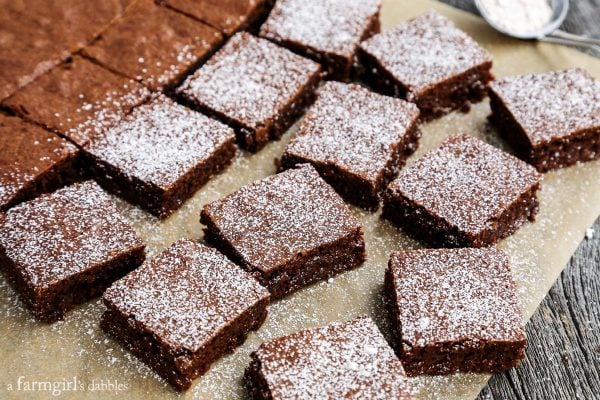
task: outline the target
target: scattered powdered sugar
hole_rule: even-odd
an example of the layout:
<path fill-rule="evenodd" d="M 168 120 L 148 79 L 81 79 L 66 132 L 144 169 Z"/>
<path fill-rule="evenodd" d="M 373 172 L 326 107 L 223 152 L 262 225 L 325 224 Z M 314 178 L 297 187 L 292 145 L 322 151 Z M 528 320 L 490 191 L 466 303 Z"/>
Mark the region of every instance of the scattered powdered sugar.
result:
<path fill-rule="evenodd" d="M 591 228 L 587 228 L 585 234 L 586 239 L 590 240 L 594 237 L 595 231 L 595 230 Z"/>
<path fill-rule="evenodd" d="M 479 0 L 478 6 L 483 7 L 486 14 L 496 25 L 510 33 L 522 35 L 534 34 L 539 31 L 550 22 L 553 15 L 553 10 L 548 0 Z"/>
<path fill-rule="evenodd" d="M 209 340 L 217 335 L 228 324 L 258 302 L 268 297 L 268 291 L 264 288 L 249 274 L 238 267 L 217 251 L 187 239 L 183 239 L 176 242 L 156 257 L 114 284 L 106 291 L 104 297 L 110 308 L 116 310 L 139 323 L 176 352 L 185 351 L 196 351 Z"/>
<path fill-rule="evenodd" d="M 378 14 L 381 0 L 280 0 L 275 5 L 268 19 L 261 27 L 260 35 L 276 41 L 284 41 L 298 43 L 318 51 L 331 53 L 346 57 L 352 57 L 370 23 L 371 18 Z"/>
<path fill-rule="evenodd" d="M 419 115 L 418 109 L 414 104 L 373 93 L 355 84 L 346 84 L 328 81 L 319 91 L 318 99 L 304 119 L 297 135 L 287 146 L 284 152 L 319 162 L 343 167 L 356 174 L 376 183 L 383 173 L 387 163 L 392 159 L 394 146 L 404 141 L 407 130 L 416 123 Z"/>
<path fill-rule="evenodd" d="M 413 389 L 407 382 L 402 365 L 379 331 L 377 327 L 369 317 L 360 317 L 347 322 L 336 322 L 324 327 L 308 329 L 280 338 L 262 344 L 253 357 L 261 363 L 260 373 L 269 387 L 272 398 L 280 399 L 314 399 L 353 398 L 376 399 L 399 399 L 412 398 Z"/>
<path fill-rule="evenodd" d="M 600 81 L 596 80 L 585 71 L 579 68 L 545 73 L 529 74 L 503 78 L 491 83 L 491 90 L 499 96 L 515 119 L 524 129 L 530 140 L 535 144 L 545 143 L 554 140 L 559 140 L 583 130 L 600 130 Z"/>
<path fill-rule="evenodd" d="M 257 38 L 247 33 L 243 32 L 237 34 L 203 66 L 187 79 L 178 91 L 190 100 L 201 104 L 231 119 L 238 120 L 252 128 L 259 128 L 269 120 L 275 118 L 285 105 L 289 103 L 320 69 L 317 63 L 299 56 L 264 39 Z"/>
<path fill-rule="evenodd" d="M 441 81 L 462 73 L 483 63 L 491 62 L 491 55 L 477 44 L 474 40 L 465 33 L 457 28 L 451 21 L 434 11 L 401 24 L 394 28 L 381 33 L 362 43 L 361 48 L 369 54 L 376 58 L 379 63 L 399 81 L 408 88 L 409 92 L 416 96 Z"/>

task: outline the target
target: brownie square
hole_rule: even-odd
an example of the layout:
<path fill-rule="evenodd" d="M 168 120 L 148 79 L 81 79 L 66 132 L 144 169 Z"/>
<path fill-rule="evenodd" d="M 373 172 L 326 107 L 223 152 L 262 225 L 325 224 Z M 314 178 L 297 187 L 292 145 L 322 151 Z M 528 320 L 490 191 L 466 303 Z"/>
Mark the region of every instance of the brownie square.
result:
<path fill-rule="evenodd" d="M 91 136 L 115 123 L 134 106 L 143 102 L 149 95 L 148 89 L 136 82 L 113 73 L 79 56 L 75 56 L 69 61 L 55 68 L 9 98 L 5 103 L 10 109 L 23 118 L 31 120 L 67 138 L 79 146 L 85 145 Z"/>
<path fill-rule="evenodd" d="M 346 81 L 350 80 L 355 56 L 360 42 L 380 32 L 379 12 L 381 7 L 381 0 L 280 0 L 275 5 L 268 18 L 260 30 L 260 35 L 303 55 L 321 63 L 330 78 Z"/>
<path fill-rule="evenodd" d="M 94 137 L 85 148 L 85 152 L 91 162 L 95 178 L 108 191 L 116 194 L 161 218 L 165 218 L 176 210 L 215 174 L 221 171 L 230 164 L 236 153 L 234 129 L 175 103 L 167 97 L 160 95 L 155 97 L 149 102 L 136 108 L 120 122 Z"/>
<path fill-rule="evenodd" d="M 438 148 L 426 154 L 409 167 L 400 172 L 399 177 L 390 184 L 384 196 L 383 216 L 414 236 L 434 246 L 445 247 L 480 247 L 490 245 L 512 234 L 527 220 L 533 221 L 539 209 L 536 193 L 540 187 L 541 175 L 530 165 L 478 139 L 463 134 L 451 136 Z"/>
<path fill-rule="evenodd" d="M 416 103 L 421 110 L 421 117 L 425 120 L 436 118 L 454 110 L 468 111 L 471 103 L 480 101 L 486 96 L 488 83 L 494 78 L 491 72 L 492 62 L 491 56 L 470 37 L 459 29 L 450 21 L 433 10 L 429 13 L 400 24 L 395 28 L 374 36 L 361 44 L 359 52 L 359 57 L 363 72 L 362 79 L 376 89 L 386 94 L 404 97 L 409 101 Z"/>
<path fill-rule="evenodd" d="M 281 168 L 289 168 L 302 163 L 311 163 L 326 181 L 346 200 L 368 210 L 376 210 L 379 205 L 379 195 L 397 174 L 408 156 L 416 150 L 421 133 L 418 127 L 419 111 L 415 105 L 402 100 L 384 96 L 371 92 L 358 85 L 328 82 L 318 91 L 318 98 L 305 117 L 296 136 L 287 146 L 281 159 Z"/>
<path fill-rule="evenodd" d="M 0 179 L 0 211 L 4 211 L 16 204 L 35 197 L 42 193 L 50 192 L 62 186 L 72 183 L 78 179 L 80 175 L 78 158 L 79 152 L 75 146 L 38 126 L 26 122 L 16 117 L 0 114 Z"/>
<path fill-rule="evenodd" d="M 314 99 L 314 91 L 320 80 L 320 68 L 317 63 L 299 56 L 264 39 L 257 38 L 247 33 L 243 32 L 237 34 L 203 66 L 184 81 L 178 92 L 188 104 L 212 116 L 217 117 L 235 128 L 240 146 L 253 152 L 260 150 L 269 140 L 279 139 L 284 132 Z"/>
<path fill-rule="evenodd" d="M 242 343 L 249 332 L 258 329 L 266 318 L 269 293 L 252 276 L 238 267 L 217 251 L 187 239 L 183 239 L 173 244 L 156 257 L 114 284 L 105 293 L 103 299 L 107 309 L 101 320 L 102 329 L 117 340 L 178 390 L 187 390 L 191 385 L 193 379 L 205 373 L 213 362 Z"/>
<path fill-rule="evenodd" d="M 411 376 L 422 374 L 443 375 L 458 372 L 496 373 L 513 367 L 523 358 L 526 344 L 526 336 L 506 253 L 494 248 L 463 248 L 459 249 L 432 249 L 395 252 L 391 254 L 385 280 L 386 293 L 389 298 L 397 349 L 407 374 Z"/>
<path fill-rule="evenodd" d="M 266 178 L 243 187 L 227 197 L 205 205 L 201 213 L 201 222 L 206 225 L 205 237 L 231 259 L 253 274 L 271 293 L 273 297 L 278 298 L 310 283 L 358 266 L 365 260 L 365 246 L 362 227 L 347 206 L 331 187 L 324 182 L 312 166 L 306 165 Z"/>
<path fill-rule="evenodd" d="M 222 40 L 222 36 L 217 30 L 177 12 L 155 4 L 152 0 L 141 0 L 132 5 L 121 18 L 116 21 L 91 45 L 84 49 L 85 54 L 111 69 L 131 78 L 142 82 L 154 90 L 171 87 L 179 83 L 186 74 L 205 61 Z"/>
<path fill-rule="evenodd" d="M 33 200 L 17 205 L 0 216 L 0 266 L 19 294 L 21 299 L 37 319 L 47 322 L 53 322 L 63 318 L 64 314 L 75 306 L 99 295 L 114 281 L 141 264 L 145 256 L 145 245 L 118 212 L 111 198 L 91 180 L 63 188 L 51 194 L 45 194 Z"/>
<path fill-rule="evenodd" d="M 498 128 L 502 136 L 512 145 L 519 157 L 533 165 L 542 172 L 600 158 L 600 83 L 582 69 L 570 69 L 540 74 L 532 74 L 503 78 L 493 83 L 490 87 L 491 122 Z"/>

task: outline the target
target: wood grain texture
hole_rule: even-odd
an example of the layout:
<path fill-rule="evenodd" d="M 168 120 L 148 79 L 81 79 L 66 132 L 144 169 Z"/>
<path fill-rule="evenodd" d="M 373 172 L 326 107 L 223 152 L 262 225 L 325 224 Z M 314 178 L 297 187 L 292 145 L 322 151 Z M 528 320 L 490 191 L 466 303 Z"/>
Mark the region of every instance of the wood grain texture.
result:
<path fill-rule="evenodd" d="M 494 375 L 479 396 L 479 400 L 536 399 L 584 399 L 588 400 L 600 399 L 600 218 L 593 226 L 596 235 L 591 239 L 584 239 L 567 266 L 541 305 L 526 326 L 529 342 L 525 360 L 520 366 L 505 373 Z M 570 11 L 562 29 L 569 32 L 600 37 L 600 0 L 572 0 Z M 440 0 L 446 3 L 477 14 L 472 0 Z M 600 52 L 588 52 L 600 58 Z"/>

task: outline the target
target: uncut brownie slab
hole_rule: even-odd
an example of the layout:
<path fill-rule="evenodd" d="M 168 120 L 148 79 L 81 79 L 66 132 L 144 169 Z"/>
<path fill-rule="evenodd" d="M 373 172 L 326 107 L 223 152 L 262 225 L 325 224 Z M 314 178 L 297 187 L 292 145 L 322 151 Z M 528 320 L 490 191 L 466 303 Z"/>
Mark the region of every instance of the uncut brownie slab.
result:
<path fill-rule="evenodd" d="M 275 5 L 268 18 L 260 30 L 260 35 L 303 55 L 321 63 L 330 78 L 346 81 L 350 79 L 355 56 L 360 42 L 379 32 L 380 28 L 379 13 L 381 5 L 380 0 L 279 0 Z"/>
<path fill-rule="evenodd" d="M 131 78 L 142 82 L 153 90 L 172 87 L 180 82 L 186 74 L 206 60 L 222 40 L 222 35 L 215 29 L 175 11 L 155 4 L 152 0 L 138 0 L 92 44 L 84 49 L 85 54 L 111 69 Z"/>
<path fill-rule="evenodd" d="M 270 140 L 279 139 L 284 132 L 314 99 L 314 91 L 320 80 L 320 66 L 313 61 L 299 56 L 264 39 L 243 32 L 235 35 L 205 64 L 192 75 L 178 88 L 178 92 L 188 104 L 210 115 L 218 118 L 235 128 L 240 145 L 247 150 L 254 152 L 259 150 Z"/>
<path fill-rule="evenodd" d="M 105 292 L 103 299 L 107 309 L 101 320 L 101 328 L 117 340 L 178 390 L 185 390 L 190 387 L 193 379 L 205 373 L 213 362 L 242 343 L 250 331 L 257 330 L 266 318 L 269 293 L 249 274 L 238 267 L 217 251 L 187 239 L 183 239 L 173 244 L 156 257 L 114 284 Z"/>
<path fill-rule="evenodd" d="M 230 164 L 236 153 L 235 136 L 233 129 L 217 121 L 175 103 L 165 96 L 157 95 L 148 103 L 137 107 L 122 120 L 112 127 L 94 136 L 85 148 L 85 152 L 90 160 L 95 179 L 107 190 L 116 194 L 161 218 L 165 218 L 177 209 L 214 175 Z"/>
<path fill-rule="evenodd" d="M 464 248 L 460 249 L 440 249 L 410 250 L 391 253 L 385 280 L 385 290 L 389 300 L 390 313 L 395 331 L 395 344 L 407 374 L 411 376 L 422 374 L 443 375 L 458 372 L 496 373 L 513 367 L 523 358 L 526 342 L 524 327 L 506 254 L 495 248 Z"/>
<path fill-rule="evenodd" d="M 253 398 L 257 400 L 328 399 L 406 399 L 413 398 L 414 390 L 407 381 L 402 365 L 372 320 L 366 316 L 361 316 L 347 322 L 335 322 L 327 326 L 308 329 L 261 344 L 258 350 L 251 354 L 252 362 L 246 372 L 246 383 Z"/>
<path fill-rule="evenodd" d="M 44 192 L 50 192 L 62 186 L 72 183 L 80 177 L 80 171 L 78 159 L 79 151 L 75 146 L 54 134 L 38 126 L 26 122 L 19 118 L 0 113 L 0 169 L 0 212 L 16 204 L 35 197 Z"/>
<path fill-rule="evenodd" d="M 70 61 L 63 63 L 38 79 L 6 100 L 5 105 L 21 117 L 35 122 L 62 135 L 79 146 L 85 145 L 91 136 L 115 123 L 134 107 L 147 99 L 149 95 L 148 89 L 136 82 L 113 73 L 79 56 L 74 56 Z"/>
<path fill-rule="evenodd" d="M 328 82 L 318 92 L 318 99 L 304 118 L 296 137 L 288 144 L 281 159 L 281 168 L 289 168 L 302 163 L 311 163 L 328 183 L 332 185 L 341 196 L 348 201 L 369 210 L 376 210 L 379 205 L 379 194 L 396 175 L 408 156 L 416 150 L 421 133 L 418 127 L 419 111 L 415 105 L 402 100 L 384 96 L 371 92 L 358 85 Z"/>
<path fill-rule="evenodd" d="M 47 322 L 53 322 L 62 318 L 66 312 L 75 306 L 100 295 L 110 284 L 141 264 L 145 257 L 145 245 L 119 213 L 111 198 L 92 180 L 68 186 L 50 194 L 44 194 L 33 200 L 17 205 L 0 216 L 0 267 L 18 292 L 21 299 L 37 319 Z"/>
<path fill-rule="evenodd" d="M 499 129 L 502 136 L 512 145 L 519 157 L 533 165 L 542 172 L 600 158 L 600 83 L 582 69 L 565 70 L 539 74 L 529 74 L 504 78 L 492 83 L 490 87 L 491 122 Z"/>
<path fill-rule="evenodd" d="M 201 222 L 206 225 L 205 237 L 231 259 L 253 274 L 271 293 L 273 297 L 278 298 L 312 282 L 358 266 L 365 260 L 365 246 L 362 227 L 347 206 L 332 188 L 323 181 L 312 166 L 304 165 L 296 169 L 292 169 L 266 178 L 243 187 L 229 196 L 206 205 L 201 212 Z"/>
<path fill-rule="evenodd" d="M 478 247 L 490 245 L 512 234 L 527 220 L 533 221 L 539 209 L 536 194 L 540 187 L 541 175 L 530 165 L 476 138 L 462 134 L 449 137 L 440 147 L 426 154 L 409 167 L 402 170 L 397 179 L 390 184 L 385 194 L 382 216 L 400 227 L 408 233 L 434 246 L 445 247 Z"/>
<path fill-rule="evenodd" d="M 386 94 L 403 97 L 417 104 L 421 110 L 421 117 L 425 120 L 436 118 L 456 109 L 467 111 L 470 107 L 470 103 L 479 102 L 486 96 L 488 83 L 494 78 L 491 72 L 492 62 L 491 55 L 482 48 L 471 38 L 459 29 L 449 20 L 434 11 L 403 23 L 392 29 L 374 36 L 361 44 L 359 52 L 359 57 L 363 73 L 362 79 L 376 89 Z"/>

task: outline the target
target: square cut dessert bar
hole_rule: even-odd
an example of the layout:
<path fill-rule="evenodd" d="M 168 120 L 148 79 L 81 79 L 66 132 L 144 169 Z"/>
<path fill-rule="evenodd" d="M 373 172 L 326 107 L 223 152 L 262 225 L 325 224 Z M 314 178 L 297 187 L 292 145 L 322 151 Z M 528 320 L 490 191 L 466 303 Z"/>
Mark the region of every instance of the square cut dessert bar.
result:
<path fill-rule="evenodd" d="M 600 82 L 581 69 L 568 70 L 508 77 L 495 81 L 490 87 L 491 122 L 499 129 L 502 136 L 512 145 L 519 157 L 533 165 L 542 172 L 600 158 Z"/>
<path fill-rule="evenodd" d="M 541 175 L 530 165 L 476 138 L 462 134 L 449 137 L 440 147 L 426 154 L 409 167 L 401 171 L 397 179 L 390 184 L 385 194 L 382 216 L 416 237 L 434 246 L 445 247 L 480 247 L 490 245 L 512 234 L 527 220 L 533 221 L 539 209 L 536 194 L 540 187 Z"/>
<path fill-rule="evenodd" d="M 299 56 L 264 39 L 257 38 L 247 33 L 243 32 L 235 35 L 204 65 L 184 81 L 177 91 L 187 104 L 223 121 L 235 128 L 240 145 L 247 150 L 254 152 L 259 150 L 270 140 L 277 140 L 314 99 L 314 91 L 321 79 L 320 66 L 313 61 Z"/>
<path fill-rule="evenodd" d="M 36 125 L 26 122 L 19 118 L 0 113 L 0 168 L 0 212 L 18 203 L 36 197 L 42 193 L 49 192 L 76 181 L 80 176 L 79 151 L 74 145 Z"/>
<path fill-rule="evenodd" d="M 379 12 L 381 7 L 381 0 L 278 0 L 268 18 L 260 30 L 260 35 L 303 55 L 321 63 L 330 78 L 346 81 L 350 79 L 357 50 L 360 42 L 380 32 Z"/>
<path fill-rule="evenodd" d="M 363 229 L 348 207 L 332 188 L 322 180 L 314 168 L 308 164 L 266 178 L 243 187 L 229 196 L 206 205 L 201 212 L 201 222 L 206 225 L 205 237 L 231 259 L 253 274 L 271 293 L 272 297 L 279 298 L 312 282 L 358 266 L 365 260 L 365 247 Z"/>
<path fill-rule="evenodd" d="M 215 29 L 180 13 L 158 5 L 152 0 L 139 0 L 126 10 L 124 14 L 106 29 L 96 41 L 84 49 L 84 53 L 103 65 L 128 77 L 142 82 L 153 90 L 172 87 L 179 83 L 185 75 L 206 60 L 223 39 L 222 35 Z"/>
<path fill-rule="evenodd" d="M 359 52 L 359 58 L 363 73 L 362 79 L 376 89 L 386 94 L 404 97 L 409 101 L 416 103 L 421 110 L 421 117 L 425 120 L 436 118 L 456 109 L 467 111 L 471 103 L 480 101 L 486 96 L 488 83 L 494 78 L 491 72 L 492 62 L 491 55 L 477 44 L 474 40 L 455 26 L 451 21 L 434 11 L 403 23 L 394 28 L 374 36 L 361 44 Z"/>
<path fill-rule="evenodd" d="M 112 285 L 105 293 L 103 299 L 107 309 L 101 320 L 102 329 L 122 344 L 178 390 L 186 390 L 191 386 L 192 380 L 206 372 L 212 363 L 242 343 L 250 331 L 257 330 L 266 318 L 269 293 L 249 274 L 238 267 L 217 251 L 187 239 L 182 239 L 173 244 L 156 257 Z"/>
<path fill-rule="evenodd" d="M 281 167 L 285 169 L 301 163 L 311 163 L 328 183 L 332 185 L 341 196 L 348 201 L 369 210 L 376 210 L 379 205 L 379 195 L 397 174 L 408 156 L 416 150 L 421 133 L 418 127 L 419 111 L 415 105 L 399 99 L 383 96 L 369 91 L 359 85 L 334 82 L 328 82 L 318 92 L 318 98 L 305 117 L 296 136 L 287 146 L 281 159 Z"/>
<path fill-rule="evenodd" d="M 92 180 L 66 187 L 13 207 L 4 214 L 0 214 L 0 267 L 18 292 L 21 299 L 37 319 L 47 322 L 53 322 L 62 318 L 68 310 L 99 295 L 114 281 L 140 265 L 145 257 L 145 245 L 130 226 L 119 213 L 111 198 Z"/>
<path fill-rule="evenodd" d="M 385 290 L 388 297 L 398 353 L 408 376 L 421 374 L 444 375 L 458 372 L 496 373 L 513 367 L 523 358 L 526 345 L 526 336 L 507 257 L 504 252 L 491 247 L 479 249 L 472 248 L 411 250 L 391 253 L 385 280 Z"/>
<path fill-rule="evenodd" d="M 103 187 L 161 218 L 165 218 L 176 210 L 215 174 L 221 171 L 230 164 L 236 153 L 235 136 L 233 129 L 221 123 L 178 104 L 163 95 L 156 95 L 147 103 L 137 107 L 122 120 L 109 129 L 95 135 L 85 147 L 85 153 L 91 161 L 94 176 Z"/>
<path fill-rule="evenodd" d="M 144 86 L 132 80 L 113 73 L 80 56 L 76 56 L 64 63 L 39 78 L 6 100 L 5 105 L 18 115 L 26 119 L 31 120 L 67 138 L 79 146 L 85 145 L 94 134 L 112 125 L 135 106 L 145 101 L 150 93 Z"/>
<path fill-rule="evenodd" d="M 326 399 L 412 399 L 416 393 L 406 377 L 402 365 L 372 320 L 365 315 L 346 322 L 335 322 L 329 325 L 305 330 L 261 344 L 258 350 L 251 354 L 252 361 L 246 372 L 246 382 L 253 399 L 259 400 Z"/>

